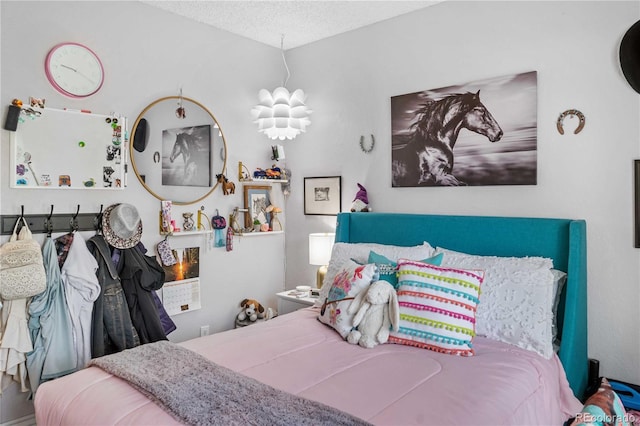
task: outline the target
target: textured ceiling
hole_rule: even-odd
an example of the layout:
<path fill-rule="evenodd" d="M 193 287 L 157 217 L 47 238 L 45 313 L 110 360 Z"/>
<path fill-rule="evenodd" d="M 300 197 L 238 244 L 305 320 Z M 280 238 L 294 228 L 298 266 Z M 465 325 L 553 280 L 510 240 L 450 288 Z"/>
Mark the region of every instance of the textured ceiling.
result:
<path fill-rule="evenodd" d="M 260 0 L 248 1 L 244 0 L 226 1 L 211 0 L 203 1 L 176 0 L 172 1 L 157 1 L 141 0 L 146 4 L 261 42 L 265 44 L 280 48 L 283 35 L 283 46 L 285 50 L 306 44 L 365 26 L 435 4 L 441 1 L 412 0 L 408 1 L 366 1 L 362 0 L 340 1 L 300 0 L 278 1 Z"/>

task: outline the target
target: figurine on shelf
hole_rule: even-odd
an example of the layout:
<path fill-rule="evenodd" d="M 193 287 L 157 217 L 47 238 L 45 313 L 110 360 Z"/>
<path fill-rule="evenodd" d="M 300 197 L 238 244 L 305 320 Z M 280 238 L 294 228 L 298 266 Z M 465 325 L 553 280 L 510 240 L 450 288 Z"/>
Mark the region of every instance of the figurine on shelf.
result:
<path fill-rule="evenodd" d="M 282 231 L 283 229 L 282 225 L 277 216 L 277 214 L 282 212 L 282 209 L 272 204 L 267 207 L 266 211 L 267 213 L 271 213 L 271 220 L 270 227 L 272 231 Z"/>
<path fill-rule="evenodd" d="M 259 168 L 254 171 L 253 175 L 254 179 L 282 179 L 282 169 L 274 165 L 270 168 L 264 169 Z"/>
<path fill-rule="evenodd" d="M 45 108 L 45 99 L 43 98 L 38 98 L 30 97 L 30 106 L 32 107 Z"/>
<path fill-rule="evenodd" d="M 235 233 L 242 233 L 243 229 L 240 225 L 238 221 L 239 208 L 235 207 L 230 215 L 230 221 L 229 219 L 230 226 L 229 226 L 233 231 Z"/>
<path fill-rule="evenodd" d="M 253 176 L 254 179 L 266 179 L 267 177 L 266 171 L 263 169 L 259 168 L 254 171 Z"/>
<path fill-rule="evenodd" d="M 365 187 L 358 183 L 359 190 L 357 191 L 356 196 L 353 201 L 350 211 L 353 212 L 370 212 L 371 208 L 369 204 L 368 196 Z"/>
<path fill-rule="evenodd" d="M 275 165 L 271 166 L 273 167 L 267 169 L 266 172 L 268 180 L 269 179 L 281 179 L 282 175 L 281 169 Z"/>
<path fill-rule="evenodd" d="M 194 223 L 193 218 L 192 219 L 193 213 L 191 212 L 186 212 L 181 215 L 184 217 L 183 226 L 184 231 L 193 231 L 194 227 Z"/>
<path fill-rule="evenodd" d="M 163 200 L 161 203 L 161 232 L 172 232 L 174 227 L 172 224 L 171 212 L 172 208 L 172 201 L 167 200 Z"/>
<path fill-rule="evenodd" d="M 235 194 L 235 184 L 227 179 L 224 174 L 216 174 L 217 182 L 221 184 L 223 193 L 223 195 Z"/>
<path fill-rule="evenodd" d="M 251 180 L 250 174 L 248 168 L 240 161 L 239 160 L 238 167 L 238 177 L 240 181 L 247 181 Z"/>

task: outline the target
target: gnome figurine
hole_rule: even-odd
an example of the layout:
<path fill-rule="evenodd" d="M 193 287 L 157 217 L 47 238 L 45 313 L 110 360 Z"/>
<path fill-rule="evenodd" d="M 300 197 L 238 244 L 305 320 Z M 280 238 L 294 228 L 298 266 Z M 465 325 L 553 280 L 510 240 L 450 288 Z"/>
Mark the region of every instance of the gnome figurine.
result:
<path fill-rule="evenodd" d="M 367 191 L 362 185 L 358 183 L 359 190 L 357 192 L 352 204 L 350 211 L 353 212 L 367 212 L 371 211 L 368 200 Z"/>

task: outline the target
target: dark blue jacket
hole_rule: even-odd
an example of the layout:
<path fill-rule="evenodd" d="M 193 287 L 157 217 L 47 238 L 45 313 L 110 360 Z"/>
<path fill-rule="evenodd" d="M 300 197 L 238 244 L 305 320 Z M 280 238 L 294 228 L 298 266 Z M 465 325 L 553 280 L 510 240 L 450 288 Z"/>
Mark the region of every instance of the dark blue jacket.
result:
<path fill-rule="evenodd" d="M 138 346 L 140 342 L 138 334 L 133 325 L 124 292 L 115 266 L 112 261 L 110 248 L 102 235 L 96 235 L 87 241 L 87 246 L 97 261 L 98 267 L 96 274 L 101 287 L 100 294 L 94 303 L 92 330 L 92 359 Z"/>
<path fill-rule="evenodd" d="M 145 256 L 137 246 L 133 248 L 121 250 L 117 268 L 130 312 L 132 322 L 138 334 L 141 344 L 149 343 L 161 340 L 167 340 L 152 293 L 164 285 L 165 272 L 155 257 Z"/>

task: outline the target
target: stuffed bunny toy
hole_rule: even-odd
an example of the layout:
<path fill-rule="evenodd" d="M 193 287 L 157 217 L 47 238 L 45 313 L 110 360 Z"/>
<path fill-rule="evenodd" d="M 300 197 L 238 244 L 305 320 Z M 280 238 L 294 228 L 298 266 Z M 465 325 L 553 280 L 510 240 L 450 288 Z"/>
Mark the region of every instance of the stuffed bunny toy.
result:
<path fill-rule="evenodd" d="M 352 314 L 357 312 L 353 320 L 353 324 L 354 328 L 347 337 L 347 341 L 352 344 L 358 344 L 363 347 L 368 348 L 372 348 L 376 345 L 386 343 L 389 337 L 390 325 L 392 325 L 394 331 L 398 331 L 399 319 L 399 312 L 398 301 L 395 289 L 389 282 L 381 280 L 373 283 L 366 289 L 360 292 L 355 298 L 348 309 L 348 313 Z"/>

